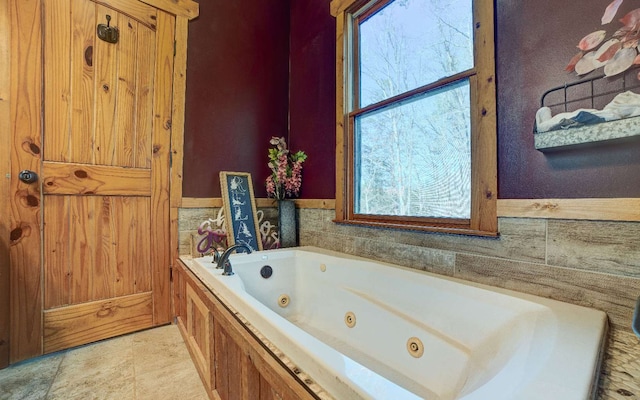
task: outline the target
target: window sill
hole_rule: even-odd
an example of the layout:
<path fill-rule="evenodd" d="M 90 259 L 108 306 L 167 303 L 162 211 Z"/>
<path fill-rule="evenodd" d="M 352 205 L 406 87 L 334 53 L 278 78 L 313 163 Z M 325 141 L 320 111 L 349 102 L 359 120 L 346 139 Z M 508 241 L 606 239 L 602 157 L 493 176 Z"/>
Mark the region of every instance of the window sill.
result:
<path fill-rule="evenodd" d="M 495 238 L 499 237 L 499 232 L 482 231 L 473 229 L 467 226 L 454 225 L 448 224 L 428 225 L 430 226 L 416 224 L 404 223 L 396 223 L 385 221 L 386 222 L 356 220 L 334 219 L 332 222 L 343 225 L 348 225 L 373 228 L 384 229 L 406 230 L 423 232 L 428 233 L 438 233 L 477 236 L 491 238 Z"/>

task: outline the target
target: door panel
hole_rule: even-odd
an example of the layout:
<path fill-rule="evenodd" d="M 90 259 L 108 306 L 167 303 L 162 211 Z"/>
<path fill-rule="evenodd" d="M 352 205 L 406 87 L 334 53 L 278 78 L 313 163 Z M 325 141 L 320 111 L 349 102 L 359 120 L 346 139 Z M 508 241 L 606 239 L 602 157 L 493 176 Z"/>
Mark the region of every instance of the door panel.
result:
<path fill-rule="evenodd" d="M 10 44 L 10 53 L 0 48 L 11 68 L 6 80 L 0 80 L 0 92 L 8 90 L 0 101 L 0 111 L 9 114 L 7 129 L 0 134 L 11 147 L 5 152 L 10 154 L 9 219 L 9 295 L 8 318 L 0 297 L 0 321 L 10 319 L 0 330 L 0 367 L 5 366 L 8 341 L 10 364 L 48 352 L 152 326 L 170 322 L 170 252 L 178 248 L 169 228 L 175 228 L 180 197 L 186 54 L 187 21 L 198 16 L 198 3 L 188 0 L 10 0 L 0 7 L 0 19 L 10 26 L 5 42 Z M 120 43 L 108 44 L 96 38 L 96 24 L 105 23 L 107 14 L 120 31 Z M 40 180 L 28 184 L 17 179 L 21 170 L 32 170 Z M 172 112 L 178 117 L 177 137 L 172 138 Z M 173 173 L 170 165 L 173 154 L 178 161 Z M 176 190 L 170 195 L 170 176 Z M 1 343 L 6 332 L 9 340 Z"/>
<path fill-rule="evenodd" d="M 61 132 L 69 127 L 71 92 L 71 83 L 69 65 L 71 38 L 71 5 L 69 1 L 62 1 L 54 7 L 43 3 L 43 18 L 45 22 L 43 26 L 44 58 L 46 65 L 44 69 L 44 81 L 48 83 L 44 87 L 44 99 L 56 99 L 56 101 L 45 101 L 44 106 L 44 132 Z M 49 154 L 48 159 L 58 161 L 69 161 L 70 145 L 70 135 L 55 134 L 57 135 L 43 135 L 43 146 Z"/>
<path fill-rule="evenodd" d="M 112 166 L 105 166 L 69 163 L 44 162 L 42 167 L 43 181 L 43 190 L 44 194 L 73 195 L 122 195 L 151 196 L 151 169 L 131 168 Z"/>
<path fill-rule="evenodd" d="M 45 239 L 44 243 L 45 303 L 44 308 L 49 309 L 69 305 L 151 291 L 151 275 L 149 266 L 150 254 L 149 226 L 150 202 L 149 197 L 89 196 L 50 196 L 44 204 Z"/>
<path fill-rule="evenodd" d="M 50 3 L 44 8 L 45 44 L 44 52 L 45 64 L 45 112 L 44 157 L 45 161 L 55 161 L 117 166 L 149 168 L 151 155 L 151 132 L 155 55 L 155 25 L 146 25 L 129 16 L 88 0 L 66 0 Z M 120 38 L 118 44 L 112 44 L 96 38 L 96 24 L 107 23 L 107 14 L 111 18 L 110 25 L 119 28 Z M 157 19 L 157 11 L 149 6 L 144 15 L 151 20 Z"/>
<path fill-rule="evenodd" d="M 134 295 L 119 297 L 111 300 L 91 302 L 44 311 L 44 352 L 48 353 L 87 343 L 146 328 L 152 324 L 152 302 L 151 293 L 144 293 Z"/>
<path fill-rule="evenodd" d="M 69 231 L 69 224 L 70 198 L 61 196 L 52 196 L 46 204 L 46 208 L 43 214 L 44 225 L 49 227 L 51 232 L 44 240 L 45 257 L 43 262 L 44 270 L 44 309 L 70 304 L 71 278 L 71 269 Z"/>
<path fill-rule="evenodd" d="M 137 118 L 135 128 L 136 136 L 135 138 L 136 142 L 134 148 L 138 151 L 135 155 L 135 166 L 141 168 L 150 168 L 152 155 L 150 151 L 152 134 L 152 118 Z M 153 112 L 153 106 L 154 80 L 153 71 L 143 67 L 136 76 L 136 87 L 140 89 L 136 93 L 136 106 L 139 115 L 144 115 L 151 116 Z M 137 53 L 140 60 L 155 60 L 156 56 L 156 39 L 155 32 L 149 29 L 138 29 L 137 42 Z"/>
<path fill-rule="evenodd" d="M 54 37 L 44 39 L 44 141 L 42 173 L 43 210 L 44 326 L 44 353 L 167 322 L 170 318 L 169 275 L 169 235 L 169 154 L 173 65 L 174 17 L 131 0 L 97 3 L 91 0 L 45 1 L 44 22 L 45 32 Z M 114 44 L 98 39 L 96 32 L 96 24 L 107 24 L 119 28 L 119 41 Z M 117 5 L 136 5 L 134 12 L 114 10 L 113 3 Z"/>
<path fill-rule="evenodd" d="M 71 96 L 71 118 L 68 137 L 58 134 L 50 136 L 57 137 L 65 143 L 67 147 L 60 149 L 61 158 L 57 158 L 57 149 L 50 148 L 47 135 L 45 135 L 45 150 L 50 161 L 61 161 L 85 163 L 91 163 L 93 159 L 92 150 L 94 127 L 95 79 L 94 57 L 95 51 L 95 27 L 96 23 L 95 6 L 90 2 L 83 0 L 74 0 L 70 2 L 73 15 L 69 10 L 71 17 L 71 47 L 70 59 L 62 58 L 65 67 L 70 62 L 71 84 L 69 91 L 73 88 L 73 96 Z M 75 138 L 73 143 L 85 144 L 80 146 L 72 146 L 71 138 Z M 59 128 L 63 129 L 67 126 L 61 123 Z M 46 83 L 50 81 L 45 77 Z M 68 68 L 60 67 L 64 70 Z"/>

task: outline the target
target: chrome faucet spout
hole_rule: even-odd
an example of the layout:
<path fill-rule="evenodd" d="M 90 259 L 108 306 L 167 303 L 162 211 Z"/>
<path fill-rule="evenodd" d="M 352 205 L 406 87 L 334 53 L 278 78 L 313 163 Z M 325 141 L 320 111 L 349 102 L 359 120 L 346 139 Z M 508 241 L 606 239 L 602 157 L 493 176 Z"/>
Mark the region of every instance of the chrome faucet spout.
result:
<path fill-rule="evenodd" d="M 218 259 L 217 268 L 223 268 L 224 270 L 222 274 L 226 276 L 234 275 L 231 264 L 229 258 L 230 254 L 240 248 L 243 248 L 248 251 L 246 252 L 251 254 L 252 250 L 247 244 L 239 243 L 241 244 L 236 244 L 226 249 Z"/>

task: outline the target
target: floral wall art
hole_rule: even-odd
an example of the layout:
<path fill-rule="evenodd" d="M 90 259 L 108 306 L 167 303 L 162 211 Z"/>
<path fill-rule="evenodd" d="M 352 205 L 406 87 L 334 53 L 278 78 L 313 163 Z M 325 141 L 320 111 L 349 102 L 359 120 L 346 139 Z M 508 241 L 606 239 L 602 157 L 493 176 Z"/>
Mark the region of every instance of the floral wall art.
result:
<path fill-rule="evenodd" d="M 607 6 L 601 19 L 601 23 L 603 28 L 590 33 L 583 37 L 578 44 L 579 51 L 571 60 L 565 69 L 569 72 L 574 71 L 579 75 L 583 75 L 602 67 L 605 75 L 609 77 L 617 75 L 625 71 L 634 65 L 640 64 L 640 57 L 638 53 L 638 48 L 640 36 L 640 7 L 628 12 L 617 21 L 613 21 L 624 0 L 614 0 Z M 623 25 L 620 25 L 613 22 L 618 22 Z M 640 72 L 638 78 L 640 79 Z"/>

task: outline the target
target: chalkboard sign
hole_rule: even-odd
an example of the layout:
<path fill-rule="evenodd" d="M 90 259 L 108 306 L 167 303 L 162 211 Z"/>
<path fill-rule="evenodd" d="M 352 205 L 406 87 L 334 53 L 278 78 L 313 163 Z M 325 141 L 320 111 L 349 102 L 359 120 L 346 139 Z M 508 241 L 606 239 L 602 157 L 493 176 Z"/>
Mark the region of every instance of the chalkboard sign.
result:
<path fill-rule="evenodd" d="M 263 249 L 260 235 L 253 188 L 251 176 L 249 173 L 220 171 L 220 178 L 222 197 L 227 230 L 227 241 L 229 246 L 242 243 L 247 245 L 254 251 Z M 242 248 L 237 252 L 245 252 Z"/>

